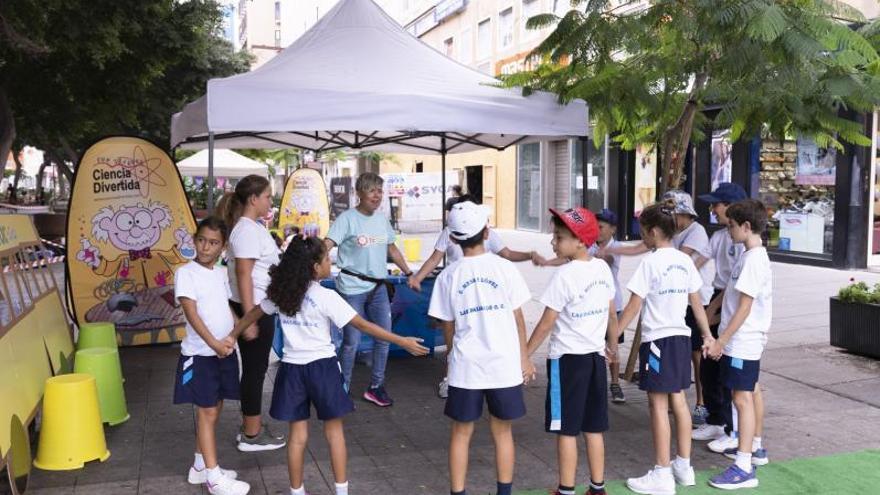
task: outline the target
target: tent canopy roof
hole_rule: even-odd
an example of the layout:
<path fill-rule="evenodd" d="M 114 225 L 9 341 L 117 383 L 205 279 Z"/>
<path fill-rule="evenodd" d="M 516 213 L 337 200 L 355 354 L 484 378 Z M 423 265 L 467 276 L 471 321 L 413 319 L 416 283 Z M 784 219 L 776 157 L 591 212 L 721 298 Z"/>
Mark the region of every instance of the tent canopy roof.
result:
<path fill-rule="evenodd" d="M 266 64 L 248 73 L 208 81 L 207 95 L 189 104 L 172 118 L 172 145 L 195 149 L 208 147 L 208 132 L 214 133 L 216 148 L 277 148 L 293 146 L 313 150 L 352 149 L 418 153 L 463 152 L 481 148 L 502 149 L 513 144 L 557 137 L 582 136 L 587 133 L 587 105 L 579 99 L 561 106 L 553 94 L 538 92 L 523 98 L 521 90 L 495 87 L 496 79 L 450 59 L 408 33 L 371 0 L 341 0 L 317 24 Z"/>
<path fill-rule="evenodd" d="M 268 167 L 264 164 L 230 150 L 219 149 L 214 151 L 213 175 L 218 177 L 239 178 L 254 174 L 268 176 Z M 177 167 L 182 176 L 195 177 L 208 177 L 208 150 L 203 150 L 177 163 Z"/>

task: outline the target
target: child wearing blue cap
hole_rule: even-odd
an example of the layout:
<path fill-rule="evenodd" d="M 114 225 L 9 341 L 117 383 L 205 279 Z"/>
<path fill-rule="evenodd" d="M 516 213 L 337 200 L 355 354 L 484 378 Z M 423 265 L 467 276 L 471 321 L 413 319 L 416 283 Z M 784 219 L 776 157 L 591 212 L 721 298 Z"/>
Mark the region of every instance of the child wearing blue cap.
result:
<path fill-rule="evenodd" d="M 743 244 L 734 243 L 727 227 L 729 222 L 727 214 L 728 207 L 733 203 L 748 198 L 745 190 L 737 184 L 723 181 L 712 193 L 702 195 L 698 197 L 711 205 L 711 211 L 724 228 L 715 232 L 710 239 L 709 248 L 715 267 L 715 276 L 713 282 L 713 295 L 706 311 L 709 318 L 711 334 L 717 339 L 721 305 L 725 291 L 730 280 L 733 267 L 744 250 Z M 700 372 L 705 406 L 708 412 L 706 423 L 694 430 L 692 439 L 702 441 L 709 441 L 708 448 L 717 453 L 722 453 L 727 449 L 736 447 L 737 442 L 729 396 L 726 399 L 719 375 L 719 362 L 710 359 L 701 361 Z"/>

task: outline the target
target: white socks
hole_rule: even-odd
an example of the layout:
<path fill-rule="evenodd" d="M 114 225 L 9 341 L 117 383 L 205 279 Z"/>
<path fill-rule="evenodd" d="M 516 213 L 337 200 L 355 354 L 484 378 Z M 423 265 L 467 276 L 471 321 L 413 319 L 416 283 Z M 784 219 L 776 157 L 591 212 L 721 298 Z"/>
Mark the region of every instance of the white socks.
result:
<path fill-rule="evenodd" d="M 349 484 L 347 481 L 343 483 L 335 483 L 335 487 L 336 495 L 348 495 L 348 488 Z"/>
<path fill-rule="evenodd" d="M 750 473 L 752 469 L 751 461 L 752 455 L 751 453 L 747 453 L 736 451 L 735 464 L 742 470 L 747 473 Z"/>
<path fill-rule="evenodd" d="M 676 456 L 675 460 L 673 461 L 676 466 L 680 469 L 685 469 L 690 467 L 690 459 L 688 458 L 683 458 L 679 456 Z"/>
<path fill-rule="evenodd" d="M 219 465 L 212 468 L 207 468 L 207 478 L 209 482 L 214 483 L 223 476 L 221 469 L 220 469 Z"/>
<path fill-rule="evenodd" d="M 753 439 L 752 446 L 752 450 L 755 451 L 762 448 L 762 438 L 757 436 L 756 435 Z"/>
<path fill-rule="evenodd" d="M 194 459 L 193 466 L 196 470 L 200 471 L 205 469 L 206 467 L 205 462 L 204 464 L 204 459 L 201 453 L 195 453 L 194 455 Z"/>
<path fill-rule="evenodd" d="M 305 495 L 306 493 L 304 487 L 304 485 L 303 485 L 296 489 L 292 488 L 290 488 L 290 494 L 293 495 Z"/>

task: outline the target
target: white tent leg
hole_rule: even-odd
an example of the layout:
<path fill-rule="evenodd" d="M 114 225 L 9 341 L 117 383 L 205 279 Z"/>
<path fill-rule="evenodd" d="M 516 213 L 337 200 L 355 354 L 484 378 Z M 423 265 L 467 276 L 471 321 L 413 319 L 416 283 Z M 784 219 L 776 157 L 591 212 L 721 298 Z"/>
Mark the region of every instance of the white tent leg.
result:
<path fill-rule="evenodd" d="M 206 180 L 207 194 L 206 206 L 209 211 L 214 209 L 214 165 L 213 161 L 214 155 L 214 133 L 209 131 L 208 140 L 208 175 Z"/>

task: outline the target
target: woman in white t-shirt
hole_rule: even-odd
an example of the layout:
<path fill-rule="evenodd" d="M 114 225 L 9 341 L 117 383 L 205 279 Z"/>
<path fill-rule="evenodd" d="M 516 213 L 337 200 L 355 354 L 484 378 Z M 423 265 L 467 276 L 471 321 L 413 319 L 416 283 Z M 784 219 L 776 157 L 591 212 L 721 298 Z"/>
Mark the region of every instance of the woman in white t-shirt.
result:
<path fill-rule="evenodd" d="M 269 182 L 265 177 L 250 174 L 239 181 L 234 192 L 224 197 L 218 209 L 228 225 L 233 226 L 227 247 L 228 275 L 231 294 L 230 305 L 235 313 L 241 317 L 264 299 L 269 281 L 269 268 L 279 262 L 279 250 L 268 230 L 258 222 L 273 207 Z M 239 451 L 253 451 L 272 450 L 285 447 L 284 437 L 271 434 L 263 425 L 261 413 L 262 391 L 275 329 L 274 316 L 266 315 L 244 332 L 252 339 L 239 339 L 239 346 L 242 366 L 241 385 L 241 408 L 243 419 L 242 428 L 237 441 Z"/>
<path fill-rule="evenodd" d="M 688 486 L 695 485 L 694 472 L 690 464 L 691 438 L 691 421 L 685 393 L 691 382 L 690 364 L 691 332 L 685 323 L 685 315 L 688 305 L 692 308 L 706 344 L 711 344 L 712 340 L 700 295 L 703 282 L 691 258 L 673 247 L 672 240 L 675 230 L 675 204 L 666 202 L 647 207 L 639 217 L 644 243 L 652 252 L 643 258 L 627 287 L 632 294 L 620 318 L 620 328 L 625 328 L 637 317 L 644 303 L 642 322 L 642 343 L 639 349 L 639 388 L 648 393 L 655 453 L 655 468 L 642 477 L 627 479 L 628 487 L 638 493 L 675 493 L 675 482 Z M 671 430 L 668 412 L 671 405 L 676 422 L 677 459 L 671 461 Z"/>
<path fill-rule="evenodd" d="M 291 442 L 288 458 L 291 494 L 304 494 L 303 457 L 308 437 L 308 420 L 313 406 L 319 420 L 324 421 L 324 431 L 330 450 L 331 465 L 335 479 L 336 495 L 347 495 L 346 448 L 342 418 L 355 408 L 344 386 L 341 368 L 331 336 L 331 323 L 340 328 L 349 324 L 375 338 L 399 345 L 413 355 L 425 355 L 429 350 L 419 344 L 420 338 L 398 336 L 363 318 L 335 291 L 322 287 L 319 282 L 330 276 L 331 265 L 326 244 L 318 238 L 293 237 L 279 264 L 271 269 L 267 297 L 245 315 L 233 331 L 235 336 L 255 321 L 268 315 L 278 315 L 283 336 L 282 363 L 275 378 L 270 415 L 277 420 L 288 422 Z"/>

